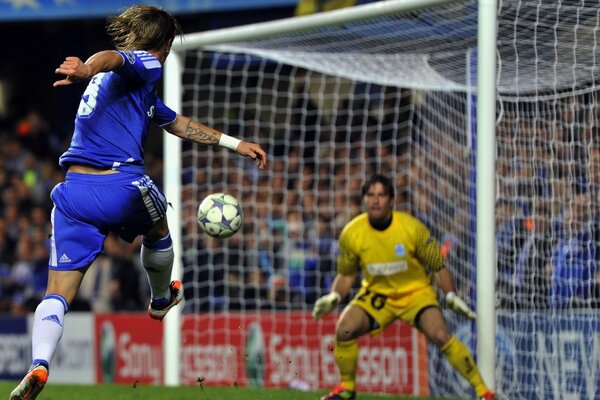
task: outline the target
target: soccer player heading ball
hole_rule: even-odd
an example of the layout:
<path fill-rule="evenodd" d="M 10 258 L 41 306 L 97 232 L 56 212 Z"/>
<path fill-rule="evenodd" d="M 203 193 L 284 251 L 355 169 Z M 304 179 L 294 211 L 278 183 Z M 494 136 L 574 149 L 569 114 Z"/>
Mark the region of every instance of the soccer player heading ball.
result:
<path fill-rule="evenodd" d="M 119 15 L 108 18 L 107 31 L 117 50 L 99 51 L 84 62 L 77 57 L 67 57 L 55 72 L 66 77 L 54 83 L 55 88 L 81 82 L 88 82 L 76 114 L 75 129 L 69 149 L 60 158 L 60 165 L 67 172 L 65 182 L 54 187 L 51 197 L 54 204 L 52 242 L 47 290 L 46 295 L 36 309 L 32 331 L 33 361 L 30 370 L 10 395 L 11 400 L 35 399 L 47 382 L 49 366 L 63 331 L 63 319 L 80 286 L 85 272 L 102 250 L 104 240 L 110 231 L 131 242 L 139 235 L 143 235 L 141 261 L 147 273 L 152 296 L 148 311 L 150 318 L 162 320 L 168 311 L 183 299 L 183 288 L 180 281 L 170 281 L 174 255 L 166 216 L 167 200 L 144 171 L 144 149 L 150 123 L 156 124 L 175 136 L 202 144 L 222 146 L 254 160 L 259 170 L 267 167 L 267 156 L 259 145 L 234 138 L 174 112 L 157 97 L 154 86 L 162 76 L 163 64 L 168 56 L 175 36 L 183 33 L 175 18 L 160 8 L 148 6 L 132 6 Z"/>
<path fill-rule="evenodd" d="M 357 338 L 367 333 L 376 334 L 385 329 L 397 319 L 405 321 L 418 329 L 443 352 L 449 362 L 473 387 L 478 397 L 488 400 L 494 399 L 494 394 L 487 388 L 467 347 L 450 333 L 436 297 L 436 292 L 430 283 L 429 271 L 433 271 L 436 284 L 445 292 L 447 305 L 455 312 L 475 320 L 475 314 L 462 299 L 455 294 L 451 273 L 445 267 L 439 246 L 428 230 L 420 221 L 408 214 L 393 209 L 395 191 L 391 180 L 381 175 L 375 175 L 364 184 L 362 191 L 366 212 L 356 217 L 345 226 L 339 237 L 339 255 L 337 259 L 337 273 L 329 293 L 316 301 L 312 314 L 316 320 L 331 312 L 350 291 L 360 269 L 363 278 L 360 290 L 339 317 L 336 326 L 334 356 L 341 375 L 341 384 L 321 400 L 351 400 L 356 398 L 356 371 L 359 352 Z"/>

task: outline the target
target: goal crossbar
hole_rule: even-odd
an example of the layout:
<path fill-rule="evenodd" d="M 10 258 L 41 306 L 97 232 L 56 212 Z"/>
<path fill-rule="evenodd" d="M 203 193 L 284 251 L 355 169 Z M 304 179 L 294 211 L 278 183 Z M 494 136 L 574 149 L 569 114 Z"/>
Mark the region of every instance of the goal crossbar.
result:
<path fill-rule="evenodd" d="M 444 4 L 450 4 L 463 0 L 388 0 L 320 13 L 246 25 L 235 27 L 202 32 L 187 34 L 177 38 L 173 42 L 172 51 L 176 52 L 192 48 L 200 48 L 205 46 L 266 38 L 270 36 L 321 28 L 323 27 L 337 25 L 389 15 L 401 12 L 413 11 Z"/>

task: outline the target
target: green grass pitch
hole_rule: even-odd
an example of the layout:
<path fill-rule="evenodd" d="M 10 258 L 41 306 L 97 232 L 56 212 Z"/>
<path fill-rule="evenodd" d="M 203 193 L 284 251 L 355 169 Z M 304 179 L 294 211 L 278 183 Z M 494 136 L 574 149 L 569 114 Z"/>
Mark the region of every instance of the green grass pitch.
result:
<path fill-rule="evenodd" d="M 65 399 L 94 400 L 100 399 L 107 400 L 318 400 L 326 391 L 301 392 L 296 390 L 229 387 L 187 386 L 177 387 L 168 387 L 136 384 L 126 385 L 105 384 L 101 385 L 66 385 L 49 383 L 39 396 L 37 400 L 61 400 Z M 359 393 L 359 400 L 400 400 L 417 399 L 412 397 Z M 7 398 L 18 382 L 0 381 L 0 399 Z M 433 400 L 434 398 L 420 398 L 420 400 Z M 445 399 L 449 400 L 459 400 L 457 399 Z"/>

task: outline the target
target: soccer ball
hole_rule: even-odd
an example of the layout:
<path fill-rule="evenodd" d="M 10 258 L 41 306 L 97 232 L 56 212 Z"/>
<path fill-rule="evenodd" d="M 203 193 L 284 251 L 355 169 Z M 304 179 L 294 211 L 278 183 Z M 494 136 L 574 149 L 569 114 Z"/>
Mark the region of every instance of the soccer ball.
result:
<path fill-rule="evenodd" d="M 239 202 L 234 196 L 224 193 L 213 193 L 204 198 L 199 207 L 197 216 L 199 225 L 204 232 L 212 237 L 223 239 L 231 236 L 239 230 L 243 221 L 243 212 Z"/>

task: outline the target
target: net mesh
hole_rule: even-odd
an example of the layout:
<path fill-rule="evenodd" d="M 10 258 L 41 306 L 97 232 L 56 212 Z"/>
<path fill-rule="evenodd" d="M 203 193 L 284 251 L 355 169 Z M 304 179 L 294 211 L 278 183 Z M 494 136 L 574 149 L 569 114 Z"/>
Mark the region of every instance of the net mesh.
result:
<path fill-rule="evenodd" d="M 222 344 L 225 337 L 235 336 L 256 313 L 286 328 L 262 325 L 259 343 L 273 332 L 310 349 L 314 335 L 323 333 L 296 312 L 309 311 L 316 298 L 327 292 L 335 273 L 336 238 L 344 224 L 361 211 L 360 184 L 373 173 L 380 172 L 394 178 L 398 193 L 396 206 L 422 219 L 440 243 L 460 295 L 475 306 L 475 211 L 475 97 L 477 10 L 475 3 L 463 2 L 260 40 L 218 45 L 185 52 L 183 113 L 231 135 L 262 144 L 270 153 L 271 167 L 260 173 L 251 162 L 227 151 L 184 143 L 182 186 L 185 311 L 241 321 L 236 327 L 203 325 L 201 317 L 184 326 L 187 343 Z M 595 1 L 543 1 L 502 1 L 499 6 L 496 146 L 497 302 L 497 391 L 512 399 L 562 398 L 568 393 L 591 398 L 600 383 L 592 372 L 597 368 L 597 352 L 597 280 L 597 192 L 600 187 L 600 139 L 597 131 L 596 48 L 599 6 Z M 426 390 L 381 381 L 373 373 L 359 379 L 359 391 L 467 396 L 472 394 L 468 384 L 455 374 L 437 349 L 430 349 L 427 364 L 411 364 L 408 375 L 429 377 Z M 239 198 L 246 214 L 242 230 L 224 242 L 198 233 L 196 207 L 206 194 L 225 191 Z M 323 367 L 324 349 L 285 376 L 264 371 L 254 365 L 241 383 L 282 386 L 297 378 L 316 388 L 330 384 L 336 370 Z M 446 312 L 455 334 L 474 350 L 474 326 Z M 266 371 L 277 370 L 283 350 L 266 345 L 272 354 L 263 355 Z M 235 373 L 212 376 L 207 372 L 209 381 L 225 383 L 241 382 Z M 574 369 L 558 365 L 561 357 L 580 366 Z M 388 373 L 395 363 L 381 364 Z M 331 340 L 332 329 L 322 339 Z M 400 336 L 390 346 L 400 346 Z M 361 358 L 362 367 L 370 361 Z"/>

